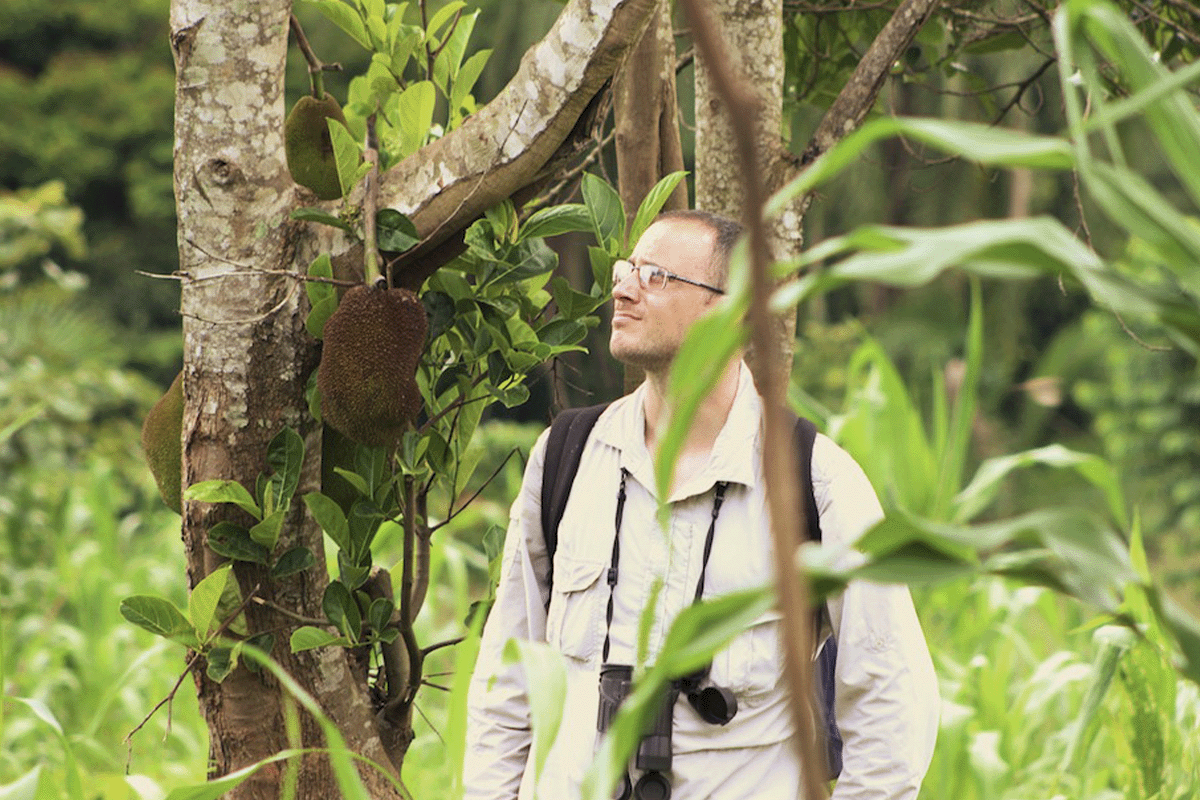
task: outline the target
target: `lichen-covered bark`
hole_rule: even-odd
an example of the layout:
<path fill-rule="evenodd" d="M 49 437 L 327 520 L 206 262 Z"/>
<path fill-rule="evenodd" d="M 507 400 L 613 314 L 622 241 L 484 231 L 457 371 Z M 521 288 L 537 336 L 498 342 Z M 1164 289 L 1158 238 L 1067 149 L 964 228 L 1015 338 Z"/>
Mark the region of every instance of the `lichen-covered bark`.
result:
<path fill-rule="evenodd" d="M 778 191 L 794 173 L 793 160 L 786 152 L 780 138 L 784 74 L 782 16 L 782 0 L 715 0 L 709 5 L 720 26 L 733 67 L 759 92 L 760 110 L 756 120 L 759 159 L 768 194 Z M 730 119 L 714 90 L 702 58 L 698 56 L 696 74 L 696 207 L 739 218 L 744 214 L 741 166 L 738 161 Z M 785 210 L 771 230 L 770 248 L 774 259 L 785 260 L 799 253 L 803 244 L 801 207 L 797 204 Z M 795 330 L 795 317 L 788 315 L 778 320 L 776 329 L 781 355 L 786 365 L 791 363 Z M 757 376 L 758 368 L 752 353 L 748 361 Z"/>
<path fill-rule="evenodd" d="M 283 73 L 287 44 L 288 0 L 174 0 L 171 10 L 172 41 L 177 67 L 175 170 L 185 343 L 184 486 L 204 480 L 231 478 L 250 488 L 264 467 L 268 442 L 285 424 L 296 428 L 306 440 L 308 453 L 300 493 L 319 485 L 319 434 L 305 407 L 305 385 L 315 362 L 315 345 L 304 330 L 303 286 L 296 276 L 312 255 L 297 245 L 301 230 L 287 219 L 295 191 L 283 159 Z M 195 672 L 200 704 L 210 730 L 211 775 L 223 775 L 288 747 L 283 731 L 283 696 L 274 680 L 239 667 L 220 685 Z M 352 676 L 343 650 L 293 656 L 286 645 L 291 623 L 263 605 L 249 604 L 245 613 L 250 632 L 276 631 L 275 659 L 307 689 L 339 724 L 350 747 L 380 763 L 388 764 L 363 683 Z M 239 563 L 236 572 L 244 597 L 251 593 L 307 616 L 319 617 L 326 570 L 323 564 L 285 581 L 270 581 L 263 570 Z M 219 561 L 205 544 L 208 527 L 225 518 L 247 524 L 226 506 L 186 503 L 183 530 L 190 586 L 202 579 Z M 300 777 L 300 798 L 325 798 L 336 794 L 325 756 L 306 757 Z M 279 551 L 300 544 L 322 557 L 321 534 L 297 505 L 286 525 Z M 230 796 L 238 798 L 277 798 L 280 765 L 266 767 Z M 321 747 L 325 741 L 313 721 L 302 714 L 302 746 Z M 380 774 L 363 773 L 373 797 L 386 798 L 395 794 Z"/>

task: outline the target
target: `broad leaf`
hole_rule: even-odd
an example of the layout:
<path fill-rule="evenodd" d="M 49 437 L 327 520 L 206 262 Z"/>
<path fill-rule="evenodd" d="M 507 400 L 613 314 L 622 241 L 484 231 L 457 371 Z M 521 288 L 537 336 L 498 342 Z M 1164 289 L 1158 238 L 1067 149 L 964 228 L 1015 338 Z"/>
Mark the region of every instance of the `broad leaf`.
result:
<path fill-rule="evenodd" d="M 424 143 L 432 124 L 436 101 L 436 91 L 432 82 L 427 80 L 410 84 L 399 96 L 396 102 L 396 126 L 400 132 L 400 157 L 408 157 L 417 151 Z"/>
<path fill-rule="evenodd" d="M 203 578 L 195 587 L 189 596 L 188 611 L 191 625 L 202 640 L 207 640 L 214 627 L 217 608 L 225 589 L 232 565 L 224 564 Z"/>
<path fill-rule="evenodd" d="M 350 641 L 345 637 L 336 636 L 323 629 L 311 626 L 301 626 L 294 631 L 290 639 L 290 647 L 292 652 L 300 652 L 321 647 L 333 645 L 342 646 L 350 646 Z"/>
<path fill-rule="evenodd" d="M 302 572 L 316 565 L 316 558 L 310 549 L 301 546 L 292 548 L 283 553 L 271 568 L 271 577 L 277 580 Z"/>
<path fill-rule="evenodd" d="M 313 4 L 331 21 L 354 39 L 363 47 L 369 51 L 373 48 L 364 23 L 357 11 L 339 0 L 305 0 Z"/>
<path fill-rule="evenodd" d="M 597 241 L 602 248 L 613 256 L 624 255 L 625 245 L 624 237 L 625 219 L 624 210 L 619 196 L 614 188 L 601 178 L 590 173 L 585 173 L 582 183 L 582 192 Z"/>
<path fill-rule="evenodd" d="M 339 181 L 344 196 L 348 196 L 365 173 L 360 167 L 365 167 L 368 172 L 370 165 L 362 163 L 362 155 L 360 146 L 342 123 L 332 118 L 326 118 L 327 126 L 330 134 Z"/>
<path fill-rule="evenodd" d="M 139 595 L 126 598 L 120 605 L 120 612 L 125 619 L 154 634 L 177 641 L 191 647 L 198 647 L 199 643 L 192 625 L 184 614 L 170 602 L 160 597 Z"/>
<path fill-rule="evenodd" d="M 521 228 L 518 237 L 518 242 L 530 238 L 545 238 L 571 232 L 593 231 L 591 216 L 586 206 L 579 204 L 566 204 L 540 209 L 530 216 Z"/>
<path fill-rule="evenodd" d="M 322 608 L 331 624 L 344 633 L 351 642 L 359 641 L 361 633 L 361 614 L 356 602 L 345 584 L 340 581 L 331 581 L 327 586 L 322 599 Z"/>
<path fill-rule="evenodd" d="M 267 548 L 253 540 L 248 529 L 226 521 L 222 521 L 213 526 L 207 533 L 207 544 L 216 553 L 227 558 L 263 564 L 269 563 L 270 552 Z"/>
<path fill-rule="evenodd" d="M 251 495 L 240 483 L 230 480 L 210 480 L 193 484 L 184 490 L 184 499 L 194 501 L 212 503 L 233 503 L 249 513 L 256 519 L 261 519 L 262 511 Z"/>
<path fill-rule="evenodd" d="M 287 509 L 278 509 L 262 521 L 251 528 L 249 534 L 251 540 L 263 546 L 269 553 L 273 551 L 278 541 L 287 513 Z"/>
<path fill-rule="evenodd" d="M 688 174 L 684 171 L 677 171 L 669 174 L 658 181 L 647 194 L 640 204 L 629 234 L 628 243 L 631 250 L 679 184 Z"/>
<path fill-rule="evenodd" d="M 264 500 L 262 504 L 264 508 L 286 511 L 298 485 L 305 452 L 303 440 L 295 430 L 289 426 L 285 426 L 271 441 L 268 448 L 268 464 L 278 480 L 269 485 L 275 494 L 273 502 L 269 503 Z"/>
<path fill-rule="evenodd" d="M 392 252 L 405 252 L 420 241 L 420 237 L 414 225 L 409 218 L 395 209 L 386 208 L 380 210 L 377 215 L 377 237 L 378 245 L 381 250 Z"/>

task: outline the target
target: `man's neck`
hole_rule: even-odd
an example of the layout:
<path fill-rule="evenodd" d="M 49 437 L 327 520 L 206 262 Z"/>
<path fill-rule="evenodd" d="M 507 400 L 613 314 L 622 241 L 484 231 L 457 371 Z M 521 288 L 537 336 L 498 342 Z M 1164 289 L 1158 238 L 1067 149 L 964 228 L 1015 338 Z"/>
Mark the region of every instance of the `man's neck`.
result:
<path fill-rule="evenodd" d="M 689 433 L 680 455 L 681 460 L 706 460 L 727 419 L 738 389 L 741 363 L 735 360 L 726 369 L 711 392 L 704 398 L 689 428 Z M 647 447 L 652 455 L 656 454 L 658 445 L 665 433 L 669 418 L 669 407 L 666 395 L 666 387 L 669 370 L 657 371 L 648 371 L 646 376 L 647 390 L 644 396 L 645 428 L 645 439 Z"/>

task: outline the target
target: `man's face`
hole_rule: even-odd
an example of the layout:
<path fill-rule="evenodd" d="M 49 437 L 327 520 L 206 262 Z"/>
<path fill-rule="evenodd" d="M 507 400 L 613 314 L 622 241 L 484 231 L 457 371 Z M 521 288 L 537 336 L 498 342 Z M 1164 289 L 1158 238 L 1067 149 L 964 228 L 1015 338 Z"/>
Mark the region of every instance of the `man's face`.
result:
<path fill-rule="evenodd" d="M 638 366 L 650 372 L 666 370 L 678 351 L 689 329 L 719 297 L 715 292 L 680 281 L 670 280 L 664 288 L 643 288 L 636 272 L 613 287 L 613 313 L 610 342 L 611 355 L 621 362 Z M 684 277 L 707 283 L 713 283 L 710 264 L 715 234 L 706 224 L 692 220 L 669 219 L 653 223 L 637 243 L 629 259 L 634 265 L 653 264 Z"/>

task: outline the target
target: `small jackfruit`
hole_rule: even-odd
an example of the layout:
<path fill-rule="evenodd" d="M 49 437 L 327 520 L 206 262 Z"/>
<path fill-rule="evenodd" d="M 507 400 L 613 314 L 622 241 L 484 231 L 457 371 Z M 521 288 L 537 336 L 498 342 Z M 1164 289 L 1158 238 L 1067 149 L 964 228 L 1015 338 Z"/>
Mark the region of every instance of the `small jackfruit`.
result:
<path fill-rule="evenodd" d="M 322 200 L 339 199 L 343 194 L 339 180 L 332 142 L 326 119 L 331 118 L 345 125 L 346 121 L 341 109 L 334 97 L 326 92 L 321 100 L 309 95 L 300 98 L 287 117 L 285 123 L 285 154 L 288 168 L 295 182 L 311 190 Z"/>
<path fill-rule="evenodd" d="M 406 289 L 360 285 L 349 290 L 325 324 L 323 350 L 317 377 L 323 420 L 350 439 L 369 446 L 393 446 L 398 443 L 406 427 L 419 413 L 422 401 L 415 375 L 428 326 L 423 304 L 413 292 Z"/>
<path fill-rule="evenodd" d="M 167 391 L 150 410 L 145 419 L 141 434 L 142 448 L 163 500 L 175 513 L 181 513 L 181 491 L 182 455 L 181 434 L 183 411 L 182 372 L 177 375 Z"/>

